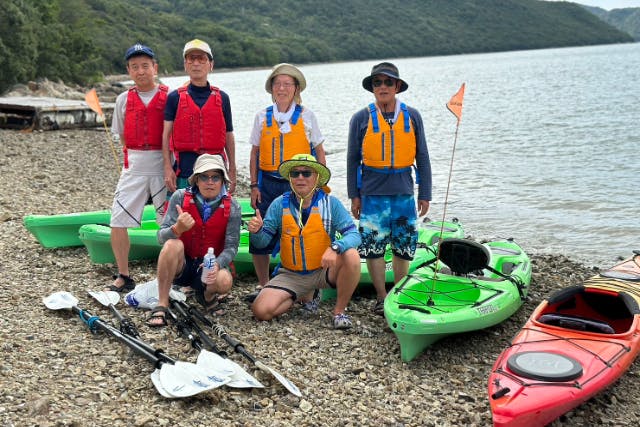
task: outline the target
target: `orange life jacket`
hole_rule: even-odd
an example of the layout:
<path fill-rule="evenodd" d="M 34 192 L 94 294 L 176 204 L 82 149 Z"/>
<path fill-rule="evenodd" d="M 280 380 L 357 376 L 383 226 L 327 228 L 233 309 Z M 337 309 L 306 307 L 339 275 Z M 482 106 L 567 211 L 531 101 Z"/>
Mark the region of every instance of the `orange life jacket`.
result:
<path fill-rule="evenodd" d="M 363 140 L 362 149 L 362 157 L 364 166 L 369 168 L 387 170 L 391 173 L 405 171 L 413 165 L 416 157 L 416 137 L 407 107 L 404 103 L 400 104 L 399 120 L 391 125 L 386 122 L 380 113 L 372 102 L 369 106 L 370 116 L 368 127 Z M 381 123 L 384 123 L 385 130 L 381 130 Z"/>
<path fill-rule="evenodd" d="M 312 154 L 313 148 L 310 143 L 305 132 L 304 123 L 301 115 L 302 107 L 297 104 L 290 120 L 291 131 L 286 134 L 282 134 L 277 124 L 273 119 L 273 106 L 269 106 L 266 110 L 266 116 L 262 127 L 259 151 L 259 169 L 266 172 L 277 173 L 278 168 L 283 161 L 289 160 L 296 154 Z"/>
<path fill-rule="evenodd" d="M 197 206 L 195 198 L 191 191 L 188 188 L 185 192 L 182 210 L 191 214 L 195 221 L 195 225 L 189 230 L 183 233 L 180 238 L 184 245 L 186 255 L 193 259 L 204 257 L 209 247 L 213 247 L 216 255 L 220 254 L 224 249 L 226 230 L 231 208 L 231 196 L 224 196 L 221 201 L 220 205 L 206 222 L 202 222 L 202 218 Z"/>
<path fill-rule="evenodd" d="M 323 219 L 318 204 L 319 197 L 312 203 L 310 213 L 306 222 L 301 229 L 291 211 L 290 204 L 291 191 L 283 194 L 282 205 L 283 209 L 282 220 L 282 233 L 280 243 L 280 257 L 282 266 L 289 270 L 303 272 L 316 270 L 322 268 L 321 262 L 322 256 L 331 243 L 330 237 L 323 225 Z"/>
<path fill-rule="evenodd" d="M 126 110 L 124 122 L 124 142 L 123 146 L 124 160 L 124 167 L 128 169 L 128 149 L 143 150 L 162 150 L 162 139 L 164 115 L 164 111 L 167 99 L 168 86 L 160 84 L 157 92 L 146 107 L 141 100 L 136 87 L 129 88 L 127 97 Z"/>

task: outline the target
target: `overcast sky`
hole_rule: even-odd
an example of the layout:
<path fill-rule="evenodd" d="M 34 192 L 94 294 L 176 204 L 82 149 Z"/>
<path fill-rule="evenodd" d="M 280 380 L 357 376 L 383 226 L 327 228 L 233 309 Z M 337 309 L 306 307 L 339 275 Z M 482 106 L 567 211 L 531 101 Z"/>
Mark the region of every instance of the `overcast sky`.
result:
<path fill-rule="evenodd" d="M 576 3 L 603 8 L 603 9 L 608 10 L 619 8 L 640 7 L 640 0 L 576 0 L 578 1 L 573 0 L 570 2 Z M 561 0 L 546 0 L 549 1 L 563 1 Z"/>

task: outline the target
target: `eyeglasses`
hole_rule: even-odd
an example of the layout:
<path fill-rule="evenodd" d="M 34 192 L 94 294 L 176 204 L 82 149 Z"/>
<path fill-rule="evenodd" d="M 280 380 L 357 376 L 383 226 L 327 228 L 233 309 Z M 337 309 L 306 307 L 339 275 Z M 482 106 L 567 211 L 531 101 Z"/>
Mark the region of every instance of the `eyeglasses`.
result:
<path fill-rule="evenodd" d="M 288 89 L 295 86 L 295 83 L 285 82 L 277 82 L 272 83 L 272 85 L 273 88 L 284 87 L 282 88 Z"/>
<path fill-rule="evenodd" d="M 207 182 L 212 181 L 210 182 L 216 183 L 220 182 L 223 178 L 221 176 L 216 174 L 214 175 L 209 175 L 199 174 L 198 177 L 199 181 L 203 182 Z"/>
<path fill-rule="evenodd" d="M 298 170 L 293 170 L 289 172 L 290 179 L 291 178 L 298 178 L 301 174 L 304 178 L 308 178 L 312 176 L 313 172 L 314 171 L 306 170 L 302 170 L 304 171 Z"/>
<path fill-rule="evenodd" d="M 392 87 L 395 86 L 396 82 L 395 80 L 388 78 L 387 79 L 381 80 L 376 79 L 372 81 L 372 86 L 375 87 L 379 87 L 383 84 L 388 87 Z"/>
<path fill-rule="evenodd" d="M 196 62 L 201 63 L 206 63 L 209 59 L 209 57 L 205 54 L 188 54 L 186 58 L 187 62 L 192 63 Z"/>

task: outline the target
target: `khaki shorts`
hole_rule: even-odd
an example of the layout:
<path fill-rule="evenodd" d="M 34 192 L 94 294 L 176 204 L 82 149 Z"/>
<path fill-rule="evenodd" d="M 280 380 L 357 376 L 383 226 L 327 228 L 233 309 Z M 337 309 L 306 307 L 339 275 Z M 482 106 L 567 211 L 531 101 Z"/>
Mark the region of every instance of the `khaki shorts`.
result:
<path fill-rule="evenodd" d="M 276 276 L 269 281 L 266 287 L 285 290 L 291 295 L 295 302 L 299 297 L 307 294 L 316 289 L 323 289 L 330 288 L 335 289 L 335 284 L 330 283 L 327 277 L 328 273 L 328 269 L 320 269 L 308 274 L 302 274 L 288 270 L 282 267 L 280 267 Z"/>
<path fill-rule="evenodd" d="M 160 223 L 164 215 L 164 208 L 166 200 L 166 189 L 163 175 L 147 176 L 131 175 L 124 171 L 121 176 L 117 186 L 111 211 L 111 218 L 110 227 L 132 228 L 140 226 L 144 207 L 149 199 L 151 198 L 156 211 L 156 220 Z"/>

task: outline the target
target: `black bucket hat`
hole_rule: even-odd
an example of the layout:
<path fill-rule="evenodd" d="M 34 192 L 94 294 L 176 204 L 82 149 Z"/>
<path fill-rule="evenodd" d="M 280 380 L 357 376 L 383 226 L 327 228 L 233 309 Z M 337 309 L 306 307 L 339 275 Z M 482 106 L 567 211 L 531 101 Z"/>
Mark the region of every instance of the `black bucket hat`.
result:
<path fill-rule="evenodd" d="M 400 79 L 398 69 L 394 64 L 387 62 L 383 62 L 376 65 L 372 68 L 371 74 L 363 79 L 362 84 L 363 88 L 370 92 L 373 92 L 372 82 L 373 76 L 381 74 L 388 76 L 397 80 L 401 82 L 401 85 L 397 93 L 405 92 L 408 88 L 408 84 L 404 80 Z"/>

